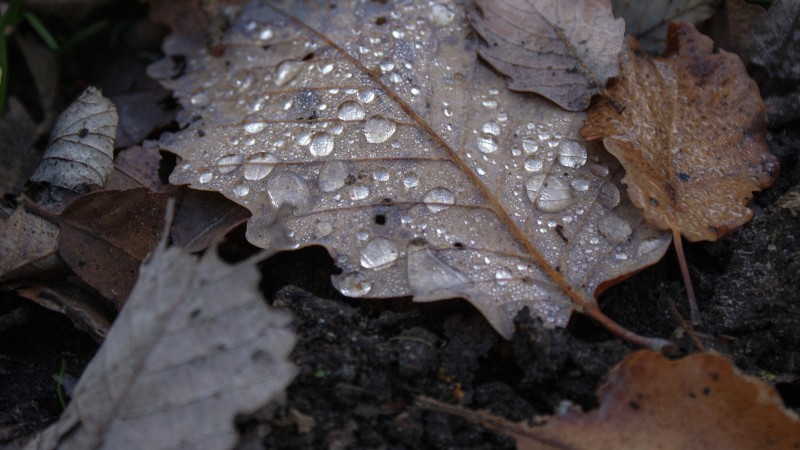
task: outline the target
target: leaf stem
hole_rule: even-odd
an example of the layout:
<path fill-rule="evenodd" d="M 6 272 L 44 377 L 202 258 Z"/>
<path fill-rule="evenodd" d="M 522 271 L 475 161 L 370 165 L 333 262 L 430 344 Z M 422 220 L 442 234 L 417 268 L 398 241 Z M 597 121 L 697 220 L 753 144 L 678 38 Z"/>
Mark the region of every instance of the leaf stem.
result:
<path fill-rule="evenodd" d="M 57 384 L 56 389 L 59 402 L 62 407 L 62 409 L 66 409 L 67 405 L 64 395 L 63 390 L 63 377 L 65 372 L 66 366 L 66 359 L 62 357 L 61 364 L 57 378 Z"/>
<path fill-rule="evenodd" d="M 679 230 L 673 228 L 673 240 L 678 259 L 683 280 L 686 287 L 690 311 L 690 321 L 693 326 L 699 326 L 701 323 L 699 309 L 697 303 L 696 297 L 686 261 L 682 243 L 682 238 Z"/>

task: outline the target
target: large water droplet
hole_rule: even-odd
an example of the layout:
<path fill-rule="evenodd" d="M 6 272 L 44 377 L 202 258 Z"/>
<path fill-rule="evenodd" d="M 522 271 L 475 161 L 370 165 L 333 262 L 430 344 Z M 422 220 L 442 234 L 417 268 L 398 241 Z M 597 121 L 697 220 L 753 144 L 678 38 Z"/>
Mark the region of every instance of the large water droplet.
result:
<path fill-rule="evenodd" d="M 484 135 L 476 137 L 476 143 L 478 150 L 484 153 L 492 153 L 496 151 L 499 147 L 497 141 L 492 137 L 488 135 Z"/>
<path fill-rule="evenodd" d="M 410 172 L 404 175 L 402 180 L 404 185 L 407 189 L 410 189 L 417 186 L 419 181 L 419 179 L 416 173 Z"/>
<path fill-rule="evenodd" d="M 250 187 L 245 184 L 240 184 L 236 186 L 235 186 L 233 190 L 234 194 L 238 197 L 242 197 L 246 196 L 249 192 L 249 188 Z"/>
<path fill-rule="evenodd" d="M 481 131 L 484 133 L 492 135 L 497 136 L 500 134 L 500 125 L 495 122 L 487 122 L 482 126 Z"/>
<path fill-rule="evenodd" d="M 325 156 L 329 154 L 333 151 L 334 147 L 334 140 L 332 136 L 326 133 L 322 132 L 320 133 L 316 133 L 312 138 L 309 147 L 311 154 L 315 156 Z"/>
<path fill-rule="evenodd" d="M 323 192 L 332 192 L 337 190 L 344 186 L 349 173 L 348 167 L 346 163 L 340 160 L 329 160 L 320 169 L 318 177 L 318 185 Z"/>
<path fill-rule="evenodd" d="M 374 100 L 376 96 L 376 92 L 375 91 L 370 89 L 365 89 L 367 90 L 362 90 L 357 93 L 357 97 L 359 101 L 366 103 L 370 103 Z"/>
<path fill-rule="evenodd" d="M 601 186 L 599 195 L 598 199 L 600 203 L 607 208 L 611 209 L 617 206 L 620 202 L 621 198 L 619 189 L 613 184 L 609 183 L 606 183 Z"/>
<path fill-rule="evenodd" d="M 257 133 L 263 130 L 266 126 L 265 121 L 259 116 L 255 114 L 250 114 L 252 115 L 248 115 L 244 118 L 243 127 L 245 132 L 249 134 Z"/>
<path fill-rule="evenodd" d="M 455 198 L 453 193 L 448 189 L 440 187 L 441 188 L 435 188 L 429 191 L 424 195 L 423 199 L 429 211 L 436 213 L 447 209 L 454 204 Z"/>
<path fill-rule="evenodd" d="M 293 206 L 296 213 L 304 212 L 309 208 L 311 200 L 311 193 L 305 181 L 299 176 L 292 172 L 284 172 L 270 178 L 267 183 L 267 192 L 274 207 L 280 207 L 285 204 Z"/>
<path fill-rule="evenodd" d="M 537 143 L 534 141 L 530 139 L 523 139 L 522 143 L 523 145 L 523 149 L 526 153 L 531 154 L 537 152 L 539 148 Z"/>
<path fill-rule="evenodd" d="M 299 73 L 305 64 L 301 61 L 293 60 L 285 60 L 276 67 L 274 74 L 274 81 L 277 86 L 283 86 L 291 82 Z"/>
<path fill-rule="evenodd" d="M 438 27 L 442 27 L 447 25 L 451 23 L 455 17 L 455 13 L 446 5 L 440 3 L 432 4 L 431 11 L 431 22 L 434 26 Z"/>
<path fill-rule="evenodd" d="M 337 289 L 344 295 L 350 297 L 361 297 L 368 294 L 372 286 L 365 276 L 359 272 L 353 272 L 344 276 L 338 284 Z"/>
<path fill-rule="evenodd" d="M 530 200 L 535 203 L 538 209 L 544 212 L 558 212 L 563 210 L 572 205 L 575 200 L 571 191 L 568 183 L 561 179 L 556 177 L 552 177 L 545 179 L 546 175 L 542 174 L 531 178 L 525 182 L 527 194 Z"/>
<path fill-rule="evenodd" d="M 316 227 L 315 234 L 317 238 L 321 238 L 329 235 L 333 232 L 333 227 L 331 223 L 326 221 L 317 223 Z"/>
<path fill-rule="evenodd" d="M 602 217 L 597 224 L 598 230 L 613 246 L 621 242 L 628 238 L 631 235 L 632 231 L 630 224 L 615 214 L 609 213 Z"/>
<path fill-rule="evenodd" d="M 416 246 L 409 246 L 407 260 L 408 281 L 414 296 L 416 300 L 432 300 L 456 297 L 463 292 L 469 292 L 473 284 L 467 277 L 440 259 L 428 248 L 420 248 Z"/>
<path fill-rule="evenodd" d="M 389 139 L 394 133 L 396 129 L 396 123 L 382 116 L 373 116 L 365 122 L 364 132 L 368 143 L 382 143 Z"/>
<path fill-rule="evenodd" d="M 366 112 L 364 107 L 360 103 L 353 101 L 344 101 L 340 106 L 338 112 L 338 119 L 345 121 L 353 121 L 364 120 Z"/>
<path fill-rule="evenodd" d="M 240 166 L 243 161 L 243 157 L 240 155 L 227 155 L 220 158 L 217 162 L 217 168 L 218 172 L 222 174 L 226 174 L 230 173 L 234 171 Z"/>
<path fill-rule="evenodd" d="M 541 172 L 544 166 L 544 162 L 540 159 L 536 158 L 529 158 L 524 162 L 524 166 L 527 171 L 534 172 Z"/>
<path fill-rule="evenodd" d="M 571 168 L 578 168 L 584 165 L 587 159 L 587 152 L 585 147 L 576 141 L 566 141 L 559 147 L 558 152 L 559 153 L 558 162 L 563 166 Z"/>
<path fill-rule="evenodd" d="M 201 173 L 198 179 L 199 183 L 204 184 L 208 183 L 209 182 L 213 179 L 213 175 L 212 173 L 207 171 L 208 172 L 205 172 Z"/>
<path fill-rule="evenodd" d="M 270 173 L 271 173 L 274 167 L 274 163 L 278 162 L 278 158 L 269 153 L 261 152 L 250 156 L 246 159 L 244 164 L 243 175 L 245 179 L 254 181 L 263 179 Z"/>
<path fill-rule="evenodd" d="M 370 192 L 368 186 L 360 185 L 355 185 L 351 187 L 350 196 L 352 200 L 362 200 L 368 197 Z"/>
<path fill-rule="evenodd" d="M 365 268 L 372 269 L 382 269 L 390 266 L 396 261 L 399 256 L 399 252 L 394 242 L 386 238 L 380 237 L 376 237 L 368 242 L 361 253 L 360 260 L 361 265 Z"/>
<path fill-rule="evenodd" d="M 579 192 L 584 192 L 588 190 L 590 186 L 590 182 L 588 180 L 581 178 L 576 178 L 571 181 L 570 184 L 572 188 Z"/>

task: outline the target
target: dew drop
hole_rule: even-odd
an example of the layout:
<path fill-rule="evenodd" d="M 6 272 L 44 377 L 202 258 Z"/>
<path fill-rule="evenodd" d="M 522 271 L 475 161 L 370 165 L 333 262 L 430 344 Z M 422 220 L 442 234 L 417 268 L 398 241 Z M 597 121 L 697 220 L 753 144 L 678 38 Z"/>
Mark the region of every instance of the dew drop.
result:
<path fill-rule="evenodd" d="M 578 168 L 584 165 L 587 159 L 587 152 L 585 147 L 576 141 L 567 141 L 560 146 L 558 151 L 559 153 L 558 162 L 563 166 L 571 168 Z"/>
<path fill-rule="evenodd" d="M 447 6 L 443 4 L 439 3 L 435 3 L 431 9 L 431 21 L 433 25 L 437 27 L 441 27 L 445 26 L 449 24 L 453 21 L 455 17 L 455 13 Z"/>
<path fill-rule="evenodd" d="M 524 163 L 524 167 L 527 171 L 534 172 L 541 172 L 544 166 L 544 162 L 540 159 L 536 158 L 528 158 Z"/>
<path fill-rule="evenodd" d="M 331 234 L 333 230 L 333 226 L 330 222 L 324 221 L 325 222 L 320 222 L 316 224 L 315 234 L 317 238 L 321 238 L 327 236 Z"/>
<path fill-rule="evenodd" d="M 373 116 L 365 122 L 364 132 L 368 143 L 381 143 L 387 141 L 394 133 L 396 129 L 396 123 L 382 116 Z"/>
<path fill-rule="evenodd" d="M 311 193 L 305 181 L 299 176 L 292 172 L 284 172 L 272 177 L 267 181 L 267 193 L 273 205 L 278 208 L 285 204 L 293 206 L 296 212 L 303 212 L 307 210 L 310 205 L 311 199 Z"/>
<path fill-rule="evenodd" d="M 243 128 L 246 133 L 251 134 L 257 133 L 261 131 L 266 127 L 266 123 L 264 121 L 259 115 L 252 114 L 245 117 L 244 122 Z"/>
<path fill-rule="evenodd" d="M 581 178 L 577 178 L 572 180 L 571 180 L 570 184 L 573 189 L 579 192 L 584 192 L 588 190 L 590 186 L 590 182 L 588 180 Z"/>
<path fill-rule="evenodd" d="M 401 30 L 393 30 L 392 32 L 392 36 L 396 39 L 400 39 L 404 38 L 405 35 L 403 31 Z"/>
<path fill-rule="evenodd" d="M 204 92 L 200 92 L 190 97 L 190 102 L 192 106 L 202 107 L 208 105 L 210 102 L 210 97 Z"/>
<path fill-rule="evenodd" d="M 326 192 L 333 192 L 343 187 L 349 174 L 349 170 L 347 164 L 340 160 L 331 160 L 324 163 L 319 172 L 318 179 L 318 184 L 321 191 Z"/>
<path fill-rule="evenodd" d="M 535 141 L 534 141 L 530 139 L 523 139 L 522 143 L 525 153 L 530 154 L 537 152 L 539 148 Z"/>
<path fill-rule="evenodd" d="M 248 186 L 244 184 L 240 184 L 236 186 L 235 186 L 233 190 L 234 194 L 238 197 L 242 197 L 246 196 L 249 192 L 249 186 Z"/>
<path fill-rule="evenodd" d="M 258 38 L 262 41 L 269 41 L 273 36 L 274 34 L 271 28 L 266 28 L 260 32 Z"/>
<path fill-rule="evenodd" d="M 380 182 L 385 182 L 389 180 L 390 176 L 390 172 L 384 169 L 382 169 L 375 172 L 374 172 L 372 176 L 373 180 Z"/>
<path fill-rule="evenodd" d="M 245 161 L 243 172 L 243 175 L 245 179 L 254 181 L 263 179 L 270 173 L 271 173 L 274 167 L 274 163 L 278 162 L 278 158 L 269 153 L 261 152 L 248 157 Z"/>
<path fill-rule="evenodd" d="M 551 213 L 561 211 L 573 204 L 575 200 L 567 182 L 557 177 L 550 177 L 545 181 L 545 174 L 541 174 L 528 179 L 525 184 L 528 196 L 531 201 L 536 203 L 537 208 L 542 211 Z"/>
<path fill-rule="evenodd" d="M 370 192 L 368 186 L 358 185 L 354 185 L 351 189 L 350 196 L 352 200 L 362 200 L 368 197 Z"/>
<path fill-rule="evenodd" d="M 274 81 L 277 86 L 283 86 L 291 82 L 300 72 L 304 64 L 302 61 L 292 60 L 285 60 L 276 67 L 274 75 Z"/>
<path fill-rule="evenodd" d="M 495 152 L 499 147 L 497 141 L 493 137 L 486 135 L 476 137 L 476 144 L 479 151 L 486 154 Z"/>
<path fill-rule="evenodd" d="M 358 100 L 365 103 L 370 103 L 375 99 L 376 95 L 375 91 L 374 90 L 366 89 L 368 90 L 363 90 L 358 92 L 357 95 Z"/>
<path fill-rule="evenodd" d="M 448 189 L 440 187 L 441 188 L 435 188 L 429 191 L 424 195 L 423 199 L 429 211 L 436 213 L 447 209 L 454 204 L 455 198 L 453 193 Z"/>
<path fill-rule="evenodd" d="M 364 107 L 360 103 L 353 101 L 344 101 L 340 106 L 338 112 L 338 119 L 345 121 L 353 121 L 364 120 L 366 112 Z"/>
<path fill-rule="evenodd" d="M 607 167 L 600 164 L 594 164 L 590 167 L 590 171 L 594 174 L 599 177 L 604 177 L 608 176 L 609 172 L 609 170 Z"/>
<path fill-rule="evenodd" d="M 295 141 L 298 145 L 305 146 L 309 144 L 311 140 L 312 134 L 310 131 L 305 131 L 298 133 L 299 134 L 295 137 Z"/>
<path fill-rule="evenodd" d="M 496 136 L 500 134 L 500 125 L 495 122 L 488 122 L 483 125 L 481 131 L 487 134 L 488 134 Z"/>
<path fill-rule="evenodd" d="M 495 273 L 495 278 L 499 285 L 503 285 L 507 284 L 510 279 L 512 278 L 512 274 L 509 270 L 505 268 L 500 268 Z"/>
<path fill-rule="evenodd" d="M 483 106 L 489 109 L 496 109 L 498 106 L 498 102 L 495 100 L 484 100 L 482 103 Z"/>
<path fill-rule="evenodd" d="M 322 132 L 320 133 L 316 133 L 312 138 L 309 146 L 309 150 L 312 155 L 317 156 L 327 156 L 333 151 L 334 147 L 334 140 L 332 136 L 327 133 Z"/>
<path fill-rule="evenodd" d="M 338 290 L 344 295 L 350 297 L 361 297 L 368 294 L 370 291 L 372 286 L 365 276 L 359 272 L 353 272 L 344 276 L 338 284 Z"/>
<path fill-rule="evenodd" d="M 609 213 L 602 217 L 597 223 L 598 230 L 608 242 L 614 245 L 623 241 L 631 235 L 632 231 L 630 224 L 626 221 L 615 214 Z"/>
<path fill-rule="evenodd" d="M 399 252 L 397 247 L 393 241 L 383 237 L 376 237 L 369 241 L 361 252 L 360 261 L 362 267 L 369 269 L 381 269 L 389 267 L 396 261 L 399 256 Z"/>
<path fill-rule="evenodd" d="M 385 61 L 380 63 L 380 68 L 381 72 L 386 73 L 391 71 L 394 70 L 395 66 L 394 62 L 390 61 Z"/>
<path fill-rule="evenodd" d="M 205 184 L 209 182 L 213 179 L 213 176 L 211 172 L 204 172 L 199 176 L 198 180 L 201 184 Z"/>
<path fill-rule="evenodd" d="M 620 202 L 620 191 L 614 184 L 606 183 L 601 186 L 598 199 L 600 203 L 607 208 L 611 209 L 617 206 Z"/>
<path fill-rule="evenodd" d="M 408 189 L 414 188 L 418 185 L 419 179 L 416 173 L 411 172 L 404 174 L 402 181 L 403 181 L 403 185 Z"/>
<path fill-rule="evenodd" d="M 227 174 L 232 172 L 236 170 L 240 165 L 243 161 L 243 157 L 240 155 L 227 155 L 220 158 L 217 162 L 217 169 L 219 173 L 223 174 Z"/>

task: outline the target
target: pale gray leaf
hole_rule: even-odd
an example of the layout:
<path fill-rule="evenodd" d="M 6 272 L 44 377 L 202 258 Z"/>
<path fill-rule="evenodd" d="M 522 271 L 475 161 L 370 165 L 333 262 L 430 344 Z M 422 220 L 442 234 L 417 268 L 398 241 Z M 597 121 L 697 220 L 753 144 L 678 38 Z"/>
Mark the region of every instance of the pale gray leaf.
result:
<path fill-rule="evenodd" d="M 768 69 L 773 77 L 778 79 L 796 81 L 800 80 L 800 1 L 794 0 L 777 0 L 769 9 L 766 14 L 762 15 L 753 26 L 750 33 L 749 50 L 751 61 Z"/>
<path fill-rule="evenodd" d="M 661 54 L 666 47 L 666 36 L 667 24 L 672 21 L 681 21 L 696 24 L 711 17 L 714 11 L 716 0 L 612 0 L 614 15 L 625 19 L 625 34 L 636 37 L 643 48 L 652 54 Z"/>

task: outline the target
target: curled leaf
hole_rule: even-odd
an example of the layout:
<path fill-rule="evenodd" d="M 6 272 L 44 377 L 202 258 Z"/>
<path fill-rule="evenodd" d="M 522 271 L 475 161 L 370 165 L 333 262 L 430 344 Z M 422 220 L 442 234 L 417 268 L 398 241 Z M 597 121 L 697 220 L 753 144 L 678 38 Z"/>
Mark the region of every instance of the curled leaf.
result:
<path fill-rule="evenodd" d="M 622 20 L 612 18 L 610 1 L 554 0 L 539 1 L 513 0 L 478 0 L 476 8 L 468 10 L 468 18 L 472 26 L 484 40 L 479 51 L 480 55 L 496 69 L 509 77 L 508 86 L 513 90 L 539 93 L 564 108 L 573 111 L 586 109 L 592 96 L 602 90 L 608 79 L 618 74 L 617 56 L 621 49 L 625 26 Z"/>
<path fill-rule="evenodd" d="M 650 60 L 632 38 L 626 39 L 626 48 L 620 55 L 620 77 L 608 88 L 608 95 L 618 104 L 613 106 L 605 100 L 596 101 L 580 133 L 586 140 L 602 139 L 606 148 L 621 161 L 626 171 L 624 182 L 628 185 L 631 202 L 644 210 L 646 220 L 657 228 L 679 230 L 689 241 L 714 240 L 749 220 L 753 213 L 747 206 L 753 192 L 768 187 L 778 175 L 778 163 L 767 147 L 764 108 L 757 85 L 749 77 L 740 59 L 735 55 L 721 50 L 689 24 L 675 22 L 669 26 L 669 47 L 664 57 Z"/>

